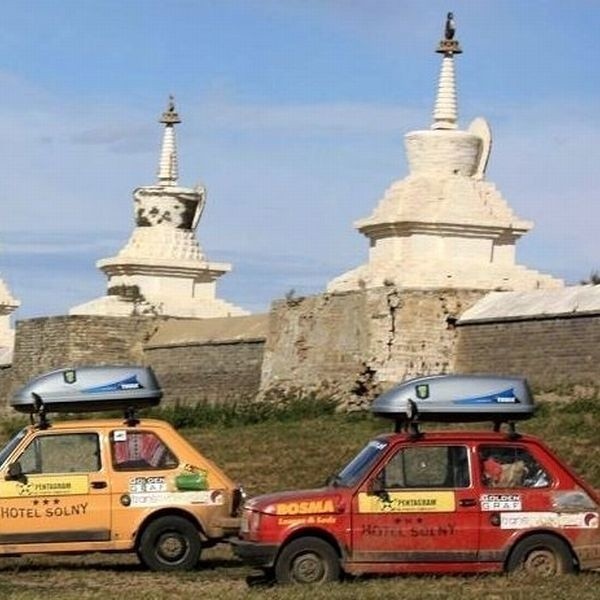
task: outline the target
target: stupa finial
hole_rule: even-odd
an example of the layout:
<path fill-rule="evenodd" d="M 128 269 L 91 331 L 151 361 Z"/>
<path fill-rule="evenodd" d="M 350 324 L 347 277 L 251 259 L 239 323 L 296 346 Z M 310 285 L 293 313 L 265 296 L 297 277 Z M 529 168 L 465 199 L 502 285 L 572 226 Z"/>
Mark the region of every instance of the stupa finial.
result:
<path fill-rule="evenodd" d="M 164 186 L 177 185 L 178 181 L 178 169 L 177 152 L 174 125 L 181 123 L 181 121 L 175 107 L 174 97 L 170 94 L 167 109 L 163 112 L 159 122 L 164 124 L 165 126 L 158 170 L 158 184 Z"/>
<path fill-rule="evenodd" d="M 436 50 L 437 53 L 446 54 L 458 54 L 462 53 L 459 42 L 454 39 L 456 31 L 456 26 L 453 13 L 448 11 L 444 31 L 444 38 L 440 41 Z"/>
<path fill-rule="evenodd" d="M 443 55 L 442 63 L 439 80 L 437 96 L 433 114 L 434 120 L 431 129 L 457 129 L 458 116 L 454 64 L 454 55 L 462 53 L 458 40 L 454 39 L 456 28 L 453 12 L 449 12 L 446 19 L 444 37 L 439 43 L 436 52 Z"/>

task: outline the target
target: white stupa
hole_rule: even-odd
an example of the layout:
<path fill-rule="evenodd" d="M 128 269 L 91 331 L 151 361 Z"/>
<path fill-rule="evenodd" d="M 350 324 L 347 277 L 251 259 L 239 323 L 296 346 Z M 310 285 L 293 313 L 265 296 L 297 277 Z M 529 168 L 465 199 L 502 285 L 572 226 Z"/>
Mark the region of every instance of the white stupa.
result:
<path fill-rule="evenodd" d="M 4 281 L 0 277 L 0 367 L 12 364 L 15 332 L 10 323 L 10 315 L 20 306 L 20 302 L 13 297 L 10 292 Z"/>
<path fill-rule="evenodd" d="M 108 278 L 107 295 L 72 308 L 70 314 L 121 316 L 140 315 L 158 315 L 193 318 L 205 318 L 235 316 L 247 314 L 244 310 L 216 297 L 216 280 L 231 269 L 231 264 L 208 262 L 194 234 L 205 205 L 205 189 L 201 186 L 187 188 L 178 186 L 178 170 L 175 125 L 181 123 L 172 98 L 160 121 L 165 126 L 156 184 L 137 188 L 133 193 L 136 226 L 127 244 L 115 257 L 99 260 L 97 265 Z"/>
<path fill-rule="evenodd" d="M 355 223 L 355 227 L 370 240 L 369 262 L 336 278 L 328 284 L 328 291 L 342 291 L 393 284 L 404 288 L 457 288 L 511 290 L 522 290 L 563 286 L 563 281 L 515 264 L 515 246 L 518 239 L 532 228 L 533 224 L 518 217 L 492 183 L 485 180 L 485 172 L 491 148 L 491 132 L 486 120 L 476 118 L 465 132 L 459 129 L 454 64 L 456 55 L 462 53 L 458 41 L 454 39 L 454 21 L 449 13 L 444 37 L 436 51 L 443 55 L 437 96 L 430 130 L 408 132 L 404 138 L 410 175 L 391 184 L 371 216 Z"/>

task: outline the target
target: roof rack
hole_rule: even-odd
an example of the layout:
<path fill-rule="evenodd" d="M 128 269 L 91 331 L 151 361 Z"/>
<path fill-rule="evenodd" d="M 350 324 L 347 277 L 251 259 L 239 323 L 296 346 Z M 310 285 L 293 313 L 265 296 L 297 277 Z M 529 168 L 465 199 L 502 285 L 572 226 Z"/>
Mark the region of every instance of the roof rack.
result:
<path fill-rule="evenodd" d="M 371 408 L 372 412 L 376 415 L 394 420 L 396 432 L 406 431 L 413 438 L 421 437 L 420 424 L 424 421 L 450 423 L 481 422 L 492 422 L 494 431 L 500 431 L 503 424 L 508 426 L 508 436 L 514 438 L 519 436 L 516 430 L 516 421 L 532 418 L 535 409 L 530 388 L 525 378 L 488 375 L 435 375 L 408 380 L 376 398 Z"/>

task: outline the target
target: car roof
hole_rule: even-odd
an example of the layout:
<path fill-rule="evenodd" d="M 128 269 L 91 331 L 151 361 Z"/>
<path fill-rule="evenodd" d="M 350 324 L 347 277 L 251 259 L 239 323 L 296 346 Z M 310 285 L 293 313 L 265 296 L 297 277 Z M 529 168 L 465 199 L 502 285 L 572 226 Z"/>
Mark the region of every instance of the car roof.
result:
<path fill-rule="evenodd" d="M 399 433 L 385 433 L 379 436 L 378 439 L 384 439 L 392 443 L 401 442 L 419 443 L 440 442 L 455 442 L 468 443 L 475 442 L 479 443 L 483 442 L 490 443 L 535 443 L 539 445 L 540 441 L 537 437 L 525 434 L 519 434 L 512 436 L 505 432 L 496 432 L 492 430 L 483 431 L 481 430 L 438 430 L 434 431 L 422 431 L 418 437 L 405 432 Z"/>
<path fill-rule="evenodd" d="M 168 422 L 156 419 L 141 419 L 134 425 L 130 425 L 121 418 L 107 419 L 95 419 L 86 419 L 58 421 L 51 420 L 47 430 L 52 431 L 72 429 L 84 429 L 115 428 L 119 429 L 128 428 L 137 429 L 150 428 L 169 428 L 173 427 Z M 31 429 L 39 429 L 39 426 L 33 425 Z"/>

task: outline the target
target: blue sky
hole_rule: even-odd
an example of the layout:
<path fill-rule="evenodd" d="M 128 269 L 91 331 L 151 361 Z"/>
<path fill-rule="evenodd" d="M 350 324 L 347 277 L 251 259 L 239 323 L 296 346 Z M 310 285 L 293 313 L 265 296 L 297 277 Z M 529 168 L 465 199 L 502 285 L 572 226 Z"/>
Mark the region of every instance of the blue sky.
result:
<path fill-rule="evenodd" d="M 537 227 L 518 243 L 518 262 L 576 282 L 600 266 L 597 226 L 600 221 L 597 175 L 600 98 L 600 3 L 589 0 L 495 0 L 414 1 L 388 0 L 24 0 L 5 4 L 0 29 L 0 123 L 2 134 L 0 170 L 0 275 L 22 304 L 16 318 L 66 313 L 70 307 L 103 294 L 107 282 L 94 262 L 113 255 L 125 244 L 133 227 L 131 190 L 154 182 L 161 132 L 157 119 L 170 93 L 174 94 L 184 123 L 178 128 L 181 184 L 202 182 L 208 187 L 208 204 L 197 234 L 209 261 L 232 261 L 234 270 L 220 280 L 218 295 L 252 311 L 262 311 L 293 288 L 299 295 L 321 292 L 329 279 L 367 260 L 367 240 L 353 229 L 352 222 L 368 215 L 391 182 L 407 175 L 402 135 L 429 126 L 440 59 L 434 52 L 448 10 L 454 10 L 463 53 L 457 60 L 459 107 L 463 128 L 476 116 L 484 116 L 491 124 L 494 140 L 488 175 L 520 217 L 533 220 Z"/>

